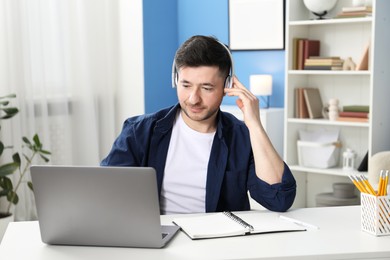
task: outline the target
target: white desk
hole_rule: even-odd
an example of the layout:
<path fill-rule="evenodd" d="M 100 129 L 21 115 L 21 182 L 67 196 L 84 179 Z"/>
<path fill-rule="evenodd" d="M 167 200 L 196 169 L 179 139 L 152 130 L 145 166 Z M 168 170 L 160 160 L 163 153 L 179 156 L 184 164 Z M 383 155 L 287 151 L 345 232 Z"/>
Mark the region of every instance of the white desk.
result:
<path fill-rule="evenodd" d="M 73 259 L 77 260 L 136 259 L 181 259 L 284 259 L 390 259 L 390 236 L 376 237 L 360 230 L 360 206 L 313 208 L 295 209 L 282 214 L 319 226 L 319 230 L 313 229 L 302 232 L 278 233 L 215 239 L 201 240 L 191 240 L 181 231 L 164 249 L 119 248 L 58 246 L 51 246 L 41 243 L 38 222 L 14 222 L 9 225 L 0 248 L 0 258 L 6 260 L 18 260 L 22 259 L 37 260 L 66 260 Z M 170 223 L 172 216 L 162 216 L 162 222 L 166 224 Z M 247 214 L 257 213 L 252 211 Z"/>

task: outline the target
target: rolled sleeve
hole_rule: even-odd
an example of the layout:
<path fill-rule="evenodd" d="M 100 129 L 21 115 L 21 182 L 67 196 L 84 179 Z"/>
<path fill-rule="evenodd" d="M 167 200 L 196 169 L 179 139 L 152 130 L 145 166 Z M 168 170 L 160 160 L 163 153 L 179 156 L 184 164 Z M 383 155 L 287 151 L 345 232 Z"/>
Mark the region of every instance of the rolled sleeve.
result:
<path fill-rule="evenodd" d="M 256 183 L 250 190 L 251 197 L 263 206 L 268 209 L 274 211 L 283 212 L 288 210 L 292 205 L 294 201 L 296 194 L 296 182 L 289 167 L 284 162 L 284 170 L 281 182 L 271 185 L 256 177 Z"/>

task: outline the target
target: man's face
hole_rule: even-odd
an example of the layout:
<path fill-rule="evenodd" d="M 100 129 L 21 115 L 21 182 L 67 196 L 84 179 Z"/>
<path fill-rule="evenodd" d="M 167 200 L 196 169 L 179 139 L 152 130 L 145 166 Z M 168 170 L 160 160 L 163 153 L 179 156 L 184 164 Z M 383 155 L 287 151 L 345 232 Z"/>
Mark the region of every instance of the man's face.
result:
<path fill-rule="evenodd" d="M 182 111 L 184 113 L 183 117 L 185 121 L 190 127 L 199 124 L 209 124 L 209 126 L 215 126 L 215 118 L 224 95 L 224 82 L 225 80 L 220 73 L 218 67 L 202 66 L 200 67 L 183 67 L 178 70 L 178 77 L 177 92 Z"/>

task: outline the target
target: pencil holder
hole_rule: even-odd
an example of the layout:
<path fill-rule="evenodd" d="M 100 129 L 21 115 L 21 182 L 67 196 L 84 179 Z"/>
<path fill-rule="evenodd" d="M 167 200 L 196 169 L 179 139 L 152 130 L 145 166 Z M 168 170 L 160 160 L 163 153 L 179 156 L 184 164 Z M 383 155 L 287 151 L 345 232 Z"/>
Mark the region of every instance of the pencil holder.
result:
<path fill-rule="evenodd" d="M 390 235 L 390 196 L 376 196 L 365 193 L 361 193 L 361 226 L 362 230 L 371 234 L 378 236 Z"/>

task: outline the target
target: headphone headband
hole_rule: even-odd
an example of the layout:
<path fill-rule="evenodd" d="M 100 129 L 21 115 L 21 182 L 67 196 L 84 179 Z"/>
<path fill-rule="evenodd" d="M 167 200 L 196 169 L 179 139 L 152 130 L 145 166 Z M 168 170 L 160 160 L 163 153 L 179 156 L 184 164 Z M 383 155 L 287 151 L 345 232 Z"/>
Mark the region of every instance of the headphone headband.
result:
<path fill-rule="evenodd" d="M 232 77 L 233 77 L 235 73 L 234 70 L 234 65 L 232 55 L 228 47 L 224 44 L 221 41 L 217 40 L 218 43 L 224 47 L 228 54 L 231 64 L 230 68 L 230 72 L 225 81 L 225 88 L 232 88 L 233 81 Z M 178 73 L 176 66 L 175 60 L 176 58 L 176 54 L 172 65 L 172 86 L 173 88 L 177 87 Z"/>

